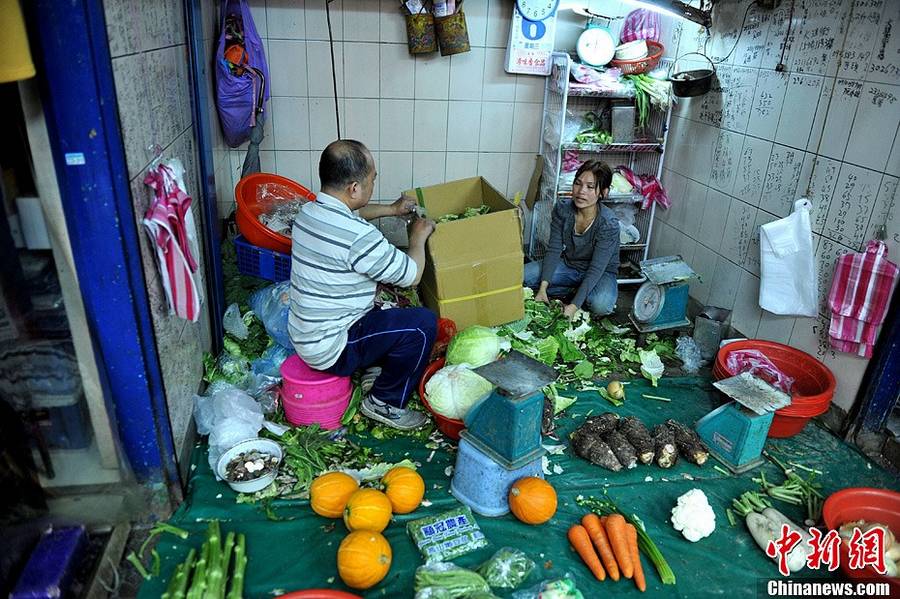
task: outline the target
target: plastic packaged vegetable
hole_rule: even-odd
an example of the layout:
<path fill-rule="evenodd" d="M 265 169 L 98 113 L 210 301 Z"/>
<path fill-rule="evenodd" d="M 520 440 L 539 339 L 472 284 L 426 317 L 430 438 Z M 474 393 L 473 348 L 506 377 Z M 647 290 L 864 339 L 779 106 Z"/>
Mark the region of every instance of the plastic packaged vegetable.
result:
<path fill-rule="evenodd" d="M 516 592 L 512 595 L 513 599 L 584 599 L 584 595 L 578 590 L 573 579 L 567 575 L 565 578 L 546 580 L 528 589 Z"/>
<path fill-rule="evenodd" d="M 477 571 L 487 582 L 491 587 L 515 589 L 529 576 L 536 564 L 521 551 L 510 547 L 502 547 L 492 557 L 478 567 Z"/>
<path fill-rule="evenodd" d="M 431 516 L 408 522 L 406 530 L 427 562 L 447 561 L 466 554 L 487 545 L 487 541 L 468 507 L 461 507 L 435 516 Z"/>
<path fill-rule="evenodd" d="M 445 599 L 468 598 L 477 593 L 481 596 L 490 596 L 490 588 L 487 582 L 476 572 L 445 562 L 433 562 L 417 568 L 415 575 L 415 599 Z"/>

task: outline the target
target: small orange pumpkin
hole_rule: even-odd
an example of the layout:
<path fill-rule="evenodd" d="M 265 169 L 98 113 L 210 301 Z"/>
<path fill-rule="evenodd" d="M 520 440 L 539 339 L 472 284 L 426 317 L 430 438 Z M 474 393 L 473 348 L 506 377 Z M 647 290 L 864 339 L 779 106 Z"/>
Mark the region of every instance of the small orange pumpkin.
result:
<path fill-rule="evenodd" d="M 392 550 L 386 538 L 378 532 L 370 531 L 355 531 L 347 535 L 340 544 L 337 555 L 337 563 L 339 576 L 347 586 L 356 589 L 367 589 L 379 583 L 386 575 L 390 568 L 392 560 Z"/>
<path fill-rule="evenodd" d="M 516 481 L 511 488 L 508 497 L 509 506 L 513 514 L 522 522 L 535 525 L 545 523 L 555 514 L 557 507 L 557 496 L 553 487 L 543 479 L 536 477 L 525 477 Z"/>
<path fill-rule="evenodd" d="M 381 532 L 387 527 L 392 515 L 392 508 L 390 500 L 384 493 L 375 489 L 365 488 L 357 491 L 351 495 L 345 508 L 343 518 L 345 524 L 350 531 L 363 530 Z"/>
<path fill-rule="evenodd" d="M 342 472 L 328 472 L 316 478 L 310 486 L 310 505 L 315 513 L 328 518 L 340 518 L 351 495 L 360 489 L 357 481 L 351 476 Z"/>
<path fill-rule="evenodd" d="M 381 481 L 385 489 L 385 493 L 390 501 L 394 514 L 404 514 L 412 512 L 420 505 L 425 493 L 425 483 L 421 476 L 413 469 L 401 465 L 388 471 L 383 477 Z"/>

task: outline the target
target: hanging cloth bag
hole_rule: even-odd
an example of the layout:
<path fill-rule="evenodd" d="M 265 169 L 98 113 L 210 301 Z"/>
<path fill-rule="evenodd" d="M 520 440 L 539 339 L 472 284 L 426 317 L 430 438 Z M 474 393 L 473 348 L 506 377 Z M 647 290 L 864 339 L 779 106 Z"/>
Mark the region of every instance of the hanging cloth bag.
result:
<path fill-rule="evenodd" d="M 818 315 L 817 300 L 818 291 L 809 212 L 811 205 L 807 199 L 795 201 L 793 213 L 786 217 L 760 226 L 760 249 L 761 273 L 759 303 L 760 307 L 775 314 L 814 317 Z"/>
<path fill-rule="evenodd" d="M 249 139 L 252 128 L 256 125 L 258 115 L 262 114 L 265 102 L 269 97 L 269 74 L 262 42 L 258 34 L 246 0 L 227 0 L 223 3 L 221 26 L 216 55 L 216 104 L 225 141 L 231 147 L 236 147 Z"/>

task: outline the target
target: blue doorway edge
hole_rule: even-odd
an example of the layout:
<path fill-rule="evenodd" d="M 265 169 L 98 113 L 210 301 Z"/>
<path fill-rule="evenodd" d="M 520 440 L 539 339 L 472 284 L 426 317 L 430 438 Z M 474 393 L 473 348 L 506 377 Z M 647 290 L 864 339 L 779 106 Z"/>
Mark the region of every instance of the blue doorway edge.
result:
<path fill-rule="evenodd" d="M 171 501 L 180 500 L 181 486 L 141 259 L 138 228 L 130 192 L 103 7 L 101 0 L 79 0 L 72 2 L 37 0 L 33 3 L 24 3 L 53 158 L 74 259 L 105 398 L 111 403 L 122 449 L 136 481 L 146 484 L 165 484 Z"/>

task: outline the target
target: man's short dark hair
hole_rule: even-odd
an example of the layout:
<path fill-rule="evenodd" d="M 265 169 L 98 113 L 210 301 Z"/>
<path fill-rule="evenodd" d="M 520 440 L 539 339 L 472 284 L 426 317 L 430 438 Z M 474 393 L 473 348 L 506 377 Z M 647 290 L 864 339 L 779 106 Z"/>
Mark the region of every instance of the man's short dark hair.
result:
<path fill-rule="evenodd" d="M 319 175 L 322 188 L 340 189 L 354 182 L 362 182 L 369 174 L 373 166 L 370 162 L 370 153 L 363 143 L 355 140 L 338 140 L 330 144 L 323 150 L 319 164 Z"/>

